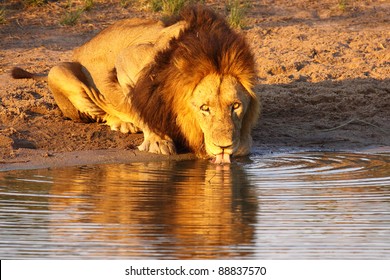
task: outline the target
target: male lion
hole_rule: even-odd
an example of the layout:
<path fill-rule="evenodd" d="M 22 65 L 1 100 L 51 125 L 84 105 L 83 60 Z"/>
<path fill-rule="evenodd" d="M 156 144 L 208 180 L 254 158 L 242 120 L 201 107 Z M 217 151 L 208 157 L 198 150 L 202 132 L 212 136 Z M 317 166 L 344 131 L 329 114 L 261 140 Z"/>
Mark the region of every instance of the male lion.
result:
<path fill-rule="evenodd" d="M 260 109 L 259 101 L 252 89 L 255 77 L 254 58 L 244 38 L 232 30 L 223 18 L 204 6 L 186 7 L 177 18 L 168 24 L 146 20 L 132 19 L 119 21 L 74 51 L 73 62 L 62 63 L 52 68 L 47 77 L 49 87 L 64 115 L 76 121 L 95 121 L 105 123 L 113 129 L 126 133 L 144 132 L 144 141 L 138 148 L 142 151 L 165 154 L 174 154 L 177 147 L 184 148 L 203 158 L 213 158 L 215 163 L 230 162 L 230 156 L 248 155 L 252 143 L 251 130 L 257 120 Z M 12 74 L 14 78 L 42 78 L 16 67 Z"/>

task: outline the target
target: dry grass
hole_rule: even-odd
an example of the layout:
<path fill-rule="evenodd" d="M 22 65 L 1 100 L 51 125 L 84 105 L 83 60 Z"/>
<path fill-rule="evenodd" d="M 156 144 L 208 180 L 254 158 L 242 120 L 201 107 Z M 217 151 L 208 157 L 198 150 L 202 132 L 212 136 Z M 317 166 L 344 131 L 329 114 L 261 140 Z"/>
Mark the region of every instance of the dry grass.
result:
<path fill-rule="evenodd" d="M 149 0 L 152 11 L 157 12 L 157 11 L 161 11 L 163 15 L 168 16 L 175 15 L 179 13 L 182 8 L 186 5 L 190 4 L 199 3 L 199 2 L 203 3 L 205 1 L 199 0 Z"/>
<path fill-rule="evenodd" d="M 6 17 L 6 11 L 4 7 L 0 8 L 0 24 L 5 24 L 7 22 Z"/>
<path fill-rule="evenodd" d="M 47 0 L 22 0 L 23 5 L 26 6 L 38 6 L 43 5 L 47 3 Z"/>
<path fill-rule="evenodd" d="M 226 0 L 217 2 L 201 0 L 55 0 L 51 1 L 45 0 L 11 0 L 14 4 L 18 4 L 20 8 L 25 8 L 45 11 L 48 10 L 54 11 L 61 10 L 55 13 L 61 16 L 52 18 L 57 20 L 58 24 L 65 26 L 72 26 L 78 24 L 82 18 L 88 18 L 84 13 L 98 9 L 103 5 L 121 9 L 130 9 L 148 12 L 158 13 L 163 17 L 167 17 L 178 14 L 183 7 L 189 4 L 202 3 L 208 4 L 217 3 L 218 10 L 226 13 L 227 19 L 232 27 L 241 28 L 245 26 L 245 16 L 248 6 L 249 0 Z M 6 23 L 6 13 L 7 9 L 0 7 L 0 24 Z"/>
<path fill-rule="evenodd" d="M 226 8 L 228 12 L 228 18 L 229 24 L 233 27 L 237 28 L 241 28 L 245 27 L 245 19 L 244 21 L 246 11 L 249 6 L 250 5 L 246 2 L 248 1 L 232 0 L 228 0 L 226 3 Z"/>

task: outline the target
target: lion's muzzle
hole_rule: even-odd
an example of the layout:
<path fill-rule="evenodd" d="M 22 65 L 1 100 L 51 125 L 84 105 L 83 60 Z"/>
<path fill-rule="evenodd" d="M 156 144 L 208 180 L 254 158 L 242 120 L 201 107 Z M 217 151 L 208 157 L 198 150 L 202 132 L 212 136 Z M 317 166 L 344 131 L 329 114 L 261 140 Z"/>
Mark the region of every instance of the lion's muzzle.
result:
<path fill-rule="evenodd" d="M 216 155 L 216 157 L 211 161 L 216 164 L 220 164 L 231 163 L 230 157 L 231 155 L 227 153 L 222 152 L 222 153 Z"/>

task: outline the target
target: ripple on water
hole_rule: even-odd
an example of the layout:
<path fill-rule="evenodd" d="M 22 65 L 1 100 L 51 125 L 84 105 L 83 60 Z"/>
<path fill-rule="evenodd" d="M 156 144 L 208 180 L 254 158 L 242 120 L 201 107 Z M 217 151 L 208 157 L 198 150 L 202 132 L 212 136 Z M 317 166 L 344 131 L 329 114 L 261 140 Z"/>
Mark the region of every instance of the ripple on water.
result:
<path fill-rule="evenodd" d="M 258 249 L 255 255 L 259 257 L 288 258 L 381 258 L 390 256 L 390 243 L 386 237 L 390 235 L 390 157 L 386 155 L 378 155 L 327 153 L 298 153 L 266 158 L 260 161 L 255 161 L 246 168 L 251 184 L 256 186 L 259 205 L 257 220 L 256 244 L 265 244 L 264 250 Z"/>

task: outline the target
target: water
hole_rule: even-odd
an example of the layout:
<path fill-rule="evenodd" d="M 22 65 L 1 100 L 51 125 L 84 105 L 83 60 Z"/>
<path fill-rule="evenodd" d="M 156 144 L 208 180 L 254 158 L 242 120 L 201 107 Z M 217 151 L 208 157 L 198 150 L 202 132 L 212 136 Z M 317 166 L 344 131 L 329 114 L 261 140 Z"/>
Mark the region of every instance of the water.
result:
<path fill-rule="evenodd" d="M 218 167 L 205 161 L 161 162 L 70 167 L 57 169 L 0 172 L 0 259 L 24 258 L 95 259 L 269 259 L 390 259 L 390 154 L 328 153 L 315 152 L 278 155 L 253 154 L 250 159 L 235 163 L 230 166 Z"/>

